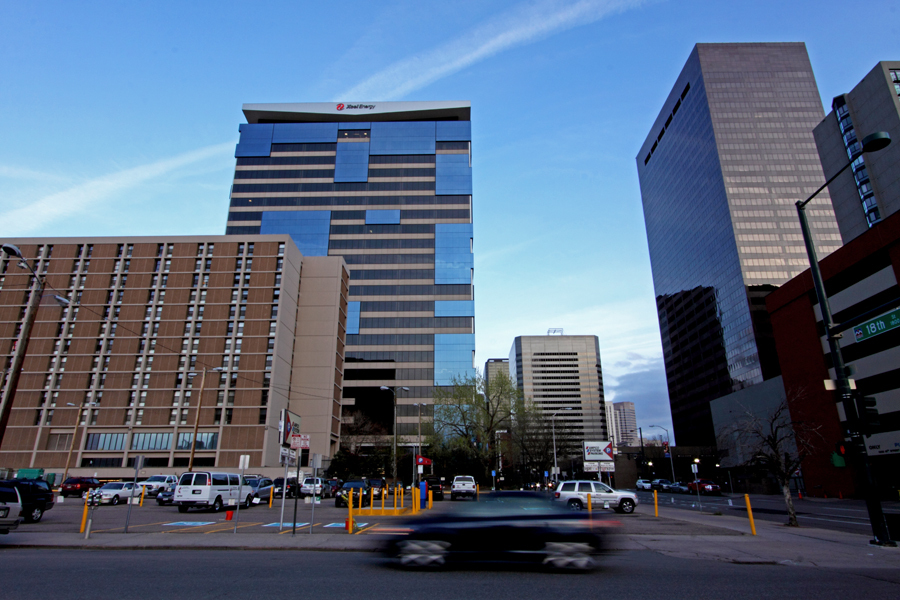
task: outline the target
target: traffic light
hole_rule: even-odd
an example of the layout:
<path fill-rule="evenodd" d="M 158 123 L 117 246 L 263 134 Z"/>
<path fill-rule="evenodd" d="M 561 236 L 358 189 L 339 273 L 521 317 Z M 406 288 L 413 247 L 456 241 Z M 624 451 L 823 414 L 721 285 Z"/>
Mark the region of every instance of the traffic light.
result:
<path fill-rule="evenodd" d="M 848 446 L 844 441 L 836 443 L 835 451 L 832 455 L 831 462 L 834 467 L 842 468 L 846 466 L 846 459 L 848 452 Z"/>
<path fill-rule="evenodd" d="M 848 446 L 844 441 L 836 443 L 835 453 L 842 457 L 846 457 L 848 453 Z"/>
<path fill-rule="evenodd" d="M 857 397 L 856 401 L 858 414 L 861 422 L 867 430 L 880 425 L 879 418 L 879 413 L 876 406 L 878 401 L 873 397 Z"/>

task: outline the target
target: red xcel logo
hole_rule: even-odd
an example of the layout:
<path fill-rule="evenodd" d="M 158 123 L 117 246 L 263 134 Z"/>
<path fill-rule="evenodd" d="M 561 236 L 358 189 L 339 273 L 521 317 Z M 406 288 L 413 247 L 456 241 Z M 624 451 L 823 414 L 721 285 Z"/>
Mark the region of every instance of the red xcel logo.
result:
<path fill-rule="evenodd" d="M 342 111 L 344 108 L 345 107 L 343 103 L 338 103 L 340 104 L 337 104 L 336 108 L 338 111 Z"/>

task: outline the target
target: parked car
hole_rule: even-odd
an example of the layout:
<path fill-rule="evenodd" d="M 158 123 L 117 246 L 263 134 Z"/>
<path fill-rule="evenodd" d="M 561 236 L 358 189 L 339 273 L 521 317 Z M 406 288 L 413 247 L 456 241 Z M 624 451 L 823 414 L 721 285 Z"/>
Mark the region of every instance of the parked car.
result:
<path fill-rule="evenodd" d="M 98 494 L 100 504 L 108 503 L 112 505 L 117 505 L 121 502 L 126 502 L 133 497 L 139 496 L 140 492 L 133 482 L 111 482 L 105 484 L 92 493 Z"/>
<path fill-rule="evenodd" d="M 686 484 L 678 482 L 675 482 L 670 486 L 669 491 L 673 493 L 679 493 L 684 494 L 689 493 L 690 490 Z"/>
<path fill-rule="evenodd" d="M 234 473 L 199 471 L 182 474 L 175 489 L 174 503 L 178 508 L 179 512 L 186 513 L 191 507 L 204 508 L 210 508 L 218 512 L 226 505 L 243 501 L 248 508 L 252 502 L 253 496 L 252 488 L 247 485 L 242 485 L 240 475 Z"/>
<path fill-rule="evenodd" d="M 455 476 L 451 485 L 451 500 L 453 501 L 460 497 L 466 497 L 475 498 L 476 494 L 476 484 L 473 476 Z"/>
<path fill-rule="evenodd" d="M 171 505 L 174 500 L 174 491 L 175 487 L 174 484 L 163 489 L 156 494 L 156 500 L 157 504 L 161 506 L 166 505 Z"/>
<path fill-rule="evenodd" d="M 269 498 L 274 489 L 274 482 L 270 478 L 258 475 L 244 477 L 244 485 L 249 486 L 252 491 L 252 499 L 247 503 L 247 507 L 251 506 L 253 498 L 258 498 L 262 502 L 268 503 Z"/>
<path fill-rule="evenodd" d="M 44 513 L 54 507 L 54 495 L 49 485 L 46 481 L 38 479 L 13 479 L 0 482 L 0 484 L 10 485 L 18 490 L 21 501 L 21 517 L 25 523 L 35 523 L 40 521 Z"/>
<path fill-rule="evenodd" d="M 704 479 L 699 479 L 688 483 L 688 488 L 691 493 L 697 493 L 699 488 L 699 493 L 704 494 L 708 494 L 721 495 L 721 487 L 712 480 Z"/>
<path fill-rule="evenodd" d="M 78 496 L 83 496 L 87 491 L 98 488 L 102 485 L 97 478 L 81 477 L 70 477 L 65 480 L 61 486 L 60 493 L 63 497 Z"/>
<path fill-rule="evenodd" d="M 283 477 L 274 479 L 275 493 L 275 497 L 278 498 L 282 497 L 283 493 L 286 498 L 293 498 L 298 492 L 297 480 L 296 477 L 289 477 L 287 481 L 287 489 L 284 491 L 285 481 Z"/>
<path fill-rule="evenodd" d="M 360 500 L 360 493 L 362 493 L 362 506 L 369 506 L 370 502 L 370 496 L 369 491 L 371 487 L 368 480 L 352 480 L 344 483 L 341 489 L 335 499 L 335 507 L 347 507 L 351 491 L 353 492 L 353 507 L 359 506 Z"/>
<path fill-rule="evenodd" d="M 638 504 L 638 498 L 634 492 L 615 490 L 600 481 L 567 481 L 560 483 L 554 495 L 554 500 L 563 504 L 571 510 L 581 510 L 588 505 L 588 494 L 591 495 L 590 504 L 591 508 L 603 508 L 607 506 L 620 513 L 632 513 Z"/>
<path fill-rule="evenodd" d="M 155 496 L 167 487 L 176 483 L 178 478 L 174 475 L 154 475 L 144 481 L 138 483 L 138 493 L 140 493 L 143 488 L 145 494 L 151 497 Z"/>
<path fill-rule="evenodd" d="M 343 480 L 336 478 L 326 479 L 326 484 L 331 488 L 330 492 L 330 496 L 335 496 L 339 491 L 343 485 Z"/>
<path fill-rule="evenodd" d="M 328 497 L 331 487 L 330 485 L 326 485 L 324 480 L 321 478 L 306 477 L 304 480 L 300 490 L 301 497 L 317 495 L 315 496 Z"/>
<path fill-rule="evenodd" d="M 664 491 L 668 491 L 673 482 L 667 479 L 656 479 L 651 482 L 651 488 L 655 490 Z"/>
<path fill-rule="evenodd" d="M 636 490 L 652 490 L 652 484 L 651 480 L 643 479 L 638 479 L 636 483 Z"/>
<path fill-rule="evenodd" d="M 22 507 L 22 500 L 16 487 L 5 483 L 0 483 L 0 534 L 8 534 L 10 531 L 18 528 Z"/>
<path fill-rule="evenodd" d="M 485 495 L 478 504 L 472 504 L 453 511 L 430 513 L 411 519 L 403 525 L 409 534 L 388 539 L 384 551 L 388 557 L 399 560 L 401 566 L 407 568 L 437 568 L 450 563 L 466 561 L 524 561 L 556 569 L 587 571 L 597 567 L 597 557 L 603 549 L 603 533 L 614 524 L 602 518 L 589 519 L 574 515 L 560 503 L 549 501 L 548 495 L 534 492 L 502 491 Z"/>
<path fill-rule="evenodd" d="M 427 489 L 432 492 L 432 496 L 433 500 L 444 500 L 444 494 L 441 479 L 437 476 L 426 476 L 425 480 L 427 484 Z"/>
<path fill-rule="evenodd" d="M 374 498 L 380 498 L 382 493 L 385 493 L 387 490 L 387 484 L 385 479 L 381 477 L 375 477 L 371 478 L 367 478 L 369 484 L 373 491 Z"/>

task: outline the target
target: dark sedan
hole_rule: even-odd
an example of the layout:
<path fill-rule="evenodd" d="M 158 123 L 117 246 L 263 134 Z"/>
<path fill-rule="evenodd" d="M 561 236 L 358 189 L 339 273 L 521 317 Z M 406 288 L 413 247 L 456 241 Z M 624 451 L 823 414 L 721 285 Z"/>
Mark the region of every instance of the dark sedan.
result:
<path fill-rule="evenodd" d="M 396 532 L 407 534 L 388 540 L 385 550 L 386 556 L 398 559 L 402 567 L 439 567 L 452 562 L 479 561 L 527 561 L 562 570 L 591 570 L 597 566 L 597 558 L 603 547 L 603 536 L 615 522 L 596 517 L 592 519 L 586 514 L 574 514 L 563 505 L 551 502 L 545 494 L 529 492 L 496 492 L 483 496 L 479 502 L 468 504 L 453 512 L 421 516 L 408 522 Z"/>
<path fill-rule="evenodd" d="M 169 505 L 173 504 L 174 496 L 174 486 L 168 486 L 160 491 L 156 496 L 156 500 L 157 504 L 161 506 L 165 505 Z"/>
<path fill-rule="evenodd" d="M 360 495 L 362 495 L 362 506 L 366 507 L 370 505 L 370 491 L 371 487 L 368 480 L 352 480 L 344 483 L 340 491 L 335 497 L 335 507 L 347 507 L 351 493 L 353 500 L 353 507 L 360 507 Z"/>

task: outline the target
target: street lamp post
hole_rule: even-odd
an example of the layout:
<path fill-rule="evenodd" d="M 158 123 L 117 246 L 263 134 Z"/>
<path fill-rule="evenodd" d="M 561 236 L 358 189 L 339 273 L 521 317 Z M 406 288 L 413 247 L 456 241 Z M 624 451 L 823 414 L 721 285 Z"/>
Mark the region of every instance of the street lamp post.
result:
<path fill-rule="evenodd" d="M 198 395 L 197 404 L 191 449 L 188 468 L 188 472 L 192 472 L 197 443 L 199 424 L 203 393 L 205 385 L 205 378 L 208 371 L 214 371 L 219 372 L 224 371 L 223 367 L 208 368 L 204 367 L 202 372 L 200 389 Z M 190 372 L 187 377 L 192 378 L 198 374 L 195 372 Z"/>
<path fill-rule="evenodd" d="M 557 447 L 555 433 L 555 423 L 556 417 L 563 411 L 558 411 L 552 415 L 551 419 L 552 431 L 553 450 L 554 464 L 554 476 L 555 474 L 558 482 L 559 480 L 559 474 L 557 458 Z M 572 410 L 572 407 L 567 407 L 562 410 Z"/>
<path fill-rule="evenodd" d="M 84 408 L 96 406 L 97 404 L 93 402 L 87 402 L 83 401 L 79 407 L 78 416 L 76 417 L 75 426 L 73 429 L 72 438 L 68 452 L 65 468 L 61 483 L 65 482 L 70 465 L 70 460 L 74 449 L 76 436 L 78 428 L 78 420 Z M 86 435 L 87 425 L 90 419 L 90 412 L 85 417 L 84 430 Z M 69 406 L 73 407 L 77 405 L 70 403 L 65 403 Z"/>
<path fill-rule="evenodd" d="M 855 157 L 831 177 L 806 200 L 795 202 L 810 265 L 810 270 L 819 307 L 822 315 L 824 328 L 829 347 L 836 379 L 836 385 L 845 414 L 852 455 L 855 460 L 858 471 L 858 481 L 865 499 L 871 526 L 875 537 L 874 544 L 894 546 L 886 526 L 883 510 L 875 489 L 875 484 L 864 442 L 862 427 L 840 347 L 841 329 L 834 321 L 827 296 L 805 210 L 806 205 L 850 166 Z M 880 151 L 892 142 L 887 132 L 876 132 L 864 138 L 862 142 L 862 153 Z"/>
<path fill-rule="evenodd" d="M 394 415 L 393 424 L 393 451 L 392 449 L 393 467 L 392 474 L 395 480 L 395 484 L 398 477 L 397 464 L 397 413 L 396 390 L 396 386 L 393 388 L 386 386 L 380 386 L 380 389 L 384 391 L 391 391 L 393 399 L 393 411 Z M 401 387 L 402 390 L 409 391 L 409 387 Z"/>
<path fill-rule="evenodd" d="M 675 483 L 676 481 L 674 467 L 674 463 L 672 453 L 672 449 L 669 432 L 666 428 L 656 425 L 652 425 L 649 427 L 662 429 L 666 432 L 667 438 L 667 443 L 670 462 L 672 474 L 672 482 Z"/>
<path fill-rule="evenodd" d="M 16 349 L 10 369 L 9 377 L 0 402 L 0 446 L 1 446 L 11 413 L 12 404 L 14 400 L 33 325 L 36 318 L 37 309 L 44 291 L 45 279 L 38 274 L 24 258 L 19 248 L 11 244 L 3 244 L 0 249 L 2 253 L 19 259 L 19 266 L 30 271 L 33 276 L 32 289 L 20 334 L 17 342 Z"/>

